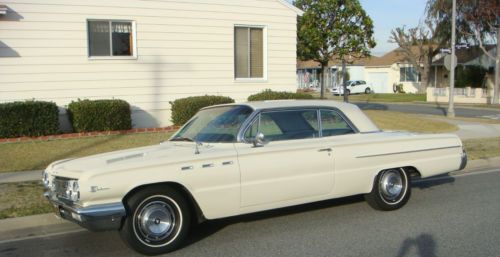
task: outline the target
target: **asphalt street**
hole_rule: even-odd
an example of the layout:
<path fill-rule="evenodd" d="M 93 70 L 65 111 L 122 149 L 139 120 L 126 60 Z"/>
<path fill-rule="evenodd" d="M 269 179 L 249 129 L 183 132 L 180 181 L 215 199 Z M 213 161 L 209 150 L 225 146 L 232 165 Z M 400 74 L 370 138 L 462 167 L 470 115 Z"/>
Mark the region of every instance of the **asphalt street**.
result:
<path fill-rule="evenodd" d="M 452 177 L 446 176 L 413 183 L 412 197 L 407 205 L 400 210 L 389 212 L 374 211 L 359 197 L 353 197 L 327 201 L 245 216 L 206 222 L 195 228 L 187 245 L 183 248 L 166 256 L 231 256 L 394 256 L 398 257 L 411 256 L 431 257 L 436 256 L 500 256 L 500 169 L 491 170 Z M 76 232 L 10 242 L 0 242 L 0 256 L 34 256 L 38 257 L 71 256 L 139 256 L 125 247 L 116 232 L 96 233 L 80 231 Z"/>
<path fill-rule="evenodd" d="M 384 110 L 402 112 L 409 113 L 424 114 L 445 116 L 447 112 L 448 105 L 436 105 L 414 104 L 402 104 L 380 103 L 375 103 L 353 102 L 354 104 L 358 105 L 361 109 L 366 110 Z M 477 108 L 455 107 L 455 115 L 458 117 L 481 118 L 500 119 L 500 109 L 487 109 Z"/>

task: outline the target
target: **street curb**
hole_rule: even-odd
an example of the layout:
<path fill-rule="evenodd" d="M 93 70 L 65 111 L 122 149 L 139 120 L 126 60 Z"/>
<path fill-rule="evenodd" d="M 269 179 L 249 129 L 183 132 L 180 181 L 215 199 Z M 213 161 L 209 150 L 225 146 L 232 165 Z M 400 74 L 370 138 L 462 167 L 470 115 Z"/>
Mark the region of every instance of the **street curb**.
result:
<path fill-rule="evenodd" d="M 37 215 L 0 220 L 0 244 L 4 243 L 7 241 L 14 241 L 27 238 L 33 238 L 60 233 L 66 233 L 75 231 L 84 231 L 84 229 L 77 225 L 59 218 L 54 214 L 40 214 L 42 215 Z"/>
<path fill-rule="evenodd" d="M 12 218 L 0 220 L 0 244 L 15 241 L 53 235 L 75 232 L 85 231 L 86 230 L 77 225 L 68 221 L 62 219 L 53 214 L 42 214 L 40 215 L 36 215 L 17 218 Z M 500 168 L 500 157 L 495 157 L 493 158 L 476 160 L 470 161 L 465 169 L 461 171 L 451 172 L 450 175 L 456 175 L 468 173 L 473 173 L 480 170 L 491 168 Z"/>

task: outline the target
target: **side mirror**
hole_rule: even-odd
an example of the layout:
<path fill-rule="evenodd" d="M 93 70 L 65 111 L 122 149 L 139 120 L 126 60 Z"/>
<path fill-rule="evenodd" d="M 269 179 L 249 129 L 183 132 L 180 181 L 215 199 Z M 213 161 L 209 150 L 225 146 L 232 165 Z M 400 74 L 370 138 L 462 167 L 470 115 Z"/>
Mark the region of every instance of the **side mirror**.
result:
<path fill-rule="evenodd" d="M 264 134 L 262 132 L 258 132 L 254 139 L 253 140 L 252 144 L 253 142 L 254 147 L 261 147 L 267 144 L 268 142 L 265 138 Z"/>

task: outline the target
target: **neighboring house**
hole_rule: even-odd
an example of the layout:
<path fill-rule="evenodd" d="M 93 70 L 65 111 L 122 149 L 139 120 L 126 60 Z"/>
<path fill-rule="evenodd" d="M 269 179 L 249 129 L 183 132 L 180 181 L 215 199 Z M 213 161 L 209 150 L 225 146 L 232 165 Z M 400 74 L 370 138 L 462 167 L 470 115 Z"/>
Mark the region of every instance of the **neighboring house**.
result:
<path fill-rule="evenodd" d="M 454 96 L 454 102 L 461 103 L 479 103 L 483 104 L 492 103 L 494 91 L 494 77 L 495 61 L 487 56 L 479 47 L 475 46 L 468 48 L 456 49 L 457 62 L 457 66 L 455 79 L 457 79 L 459 74 L 469 67 L 474 66 L 481 66 L 486 72 L 484 76 L 479 78 L 474 82 L 466 84 L 465 87 L 455 87 L 453 92 Z M 433 58 L 432 71 L 434 74 L 433 78 L 430 82 L 431 87 L 427 87 L 427 102 L 448 102 L 450 94 L 449 83 L 450 85 L 449 72 L 444 66 L 444 60 L 445 54 L 439 54 Z M 490 55 L 496 56 L 496 45 L 489 45 L 484 46 Z"/>
<path fill-rule="evenodd" d="M 416 68 L 407 61 L 406 58 L 399 48 L 379 57 L 373 56 L 349 62 L 347 67 L 351 80 L 365 80 L 375 93 L 394 93 L 394 85 L 398 84 L 402 84 L 406 93 L 417 93 L 421 85 L 419 76 Z M 312 61 L 298 61 L 297 66 L 297 77 L 298 87 L 306 87 L 305 78 L 307 73 L 315 69 L 318 78 L 321 78 L 321 69 L 319 63 Z M 332 78 L 328 84 L 331 87 L 336 85 L 338 80 L 337 77 L 341 75 L 341 65 L 340 61 L 332 60 L 329 65 L 331 75 L 327 76 Z"/>
<path fill-rule="evenodd" d="M 0 0 L 0 19 L 0 103 L 30 99 L 53 101 L 62 107 L 78 99 L 107 99 L 114 98 L 126 100 L 132 105 L 133 127 L 146 127 L 165 126 L 170 124 L 170 101 L 180 98 L 197 95 L 222 95 L 231 97 L 238 101 L 244 101 L 249 95 L 266 89 L 295 91 L 296 26 L 297 16 L 303 13 L 285 0 L 225 0 L 211 1 L 189 0 L 108 0 L 69 1 L 59 0 Z"/>
<path fill-rule="evenodd" d="M 486 55 L 483 50 L 476 46 L 475 47 L 456 49 L 457 62 L 457 66 L 467 67 L 468 66 L 481 66 L 492 74 L 495 67 L 495 61 Z M 430 85 L 434 87 L 449 87 L 449 78 L 448 76 L 449 72 L 444 66 L 445 54 L 438 54 L 433 58 L 432 69 L 433 74 L 434 72 L 433 80 L 429 81 Z M 489 54 L 496 57 L 496 45 L 487 45 L 485 47 Z M 478 85 L 472 85 L 475 87 L 482 87 L 486 81 L 478 81 Z"/>

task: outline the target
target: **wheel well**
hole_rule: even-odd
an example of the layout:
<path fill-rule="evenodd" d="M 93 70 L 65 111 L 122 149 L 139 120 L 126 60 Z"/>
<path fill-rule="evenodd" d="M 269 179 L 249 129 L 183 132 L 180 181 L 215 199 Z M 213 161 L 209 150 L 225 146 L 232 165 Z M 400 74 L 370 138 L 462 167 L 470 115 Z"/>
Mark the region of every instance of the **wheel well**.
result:
<path fill-rule="evenodd" d="M 409 177 L 413 179 L 415 178 L 419 178 L 421 177 L 421 173 L 415 167 L 411 166 L 406 166 L 402 167 L 397 167 L 384 169 L 377 172 L 374 179 L 383 171 L 393 169 L 402 169 Z"/>
<path fill-rule="evenodd" d="M 415 178 L 419 178 L 421 177 L 421 173 L 416 168 L 412 166 L 404 166 L 406 167 L 401 167 L 412 179 Z"/>
<path fill-rule="evenodd" d="M 161 186 L 170 187 L 175 190 L 182 194 L 188 202 L 189 205 L 194 215 L 193 216 L 196 222 L 200 223 L 206 220 L 201 209 L 196 201 L 192 195 L 187 188 L 180 184 L 175 182 L 160 182 L 162 183 L 157 183 L 142 185 L 135 188 L 128 192 L 122 200 L 123 204 L 127 207 L 127 200 L 133 195 L 139 191 L 145 188 L 152 186 Z"/>

